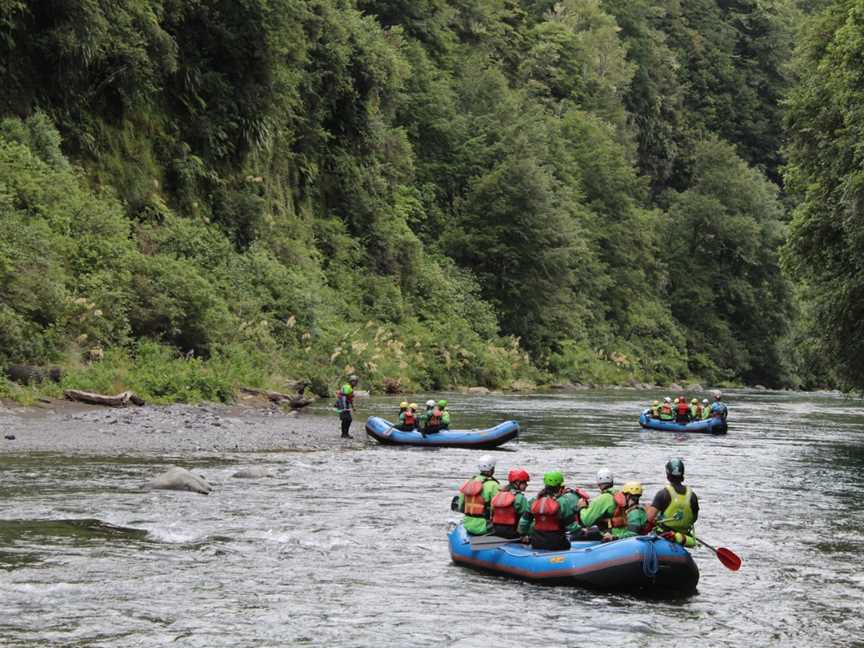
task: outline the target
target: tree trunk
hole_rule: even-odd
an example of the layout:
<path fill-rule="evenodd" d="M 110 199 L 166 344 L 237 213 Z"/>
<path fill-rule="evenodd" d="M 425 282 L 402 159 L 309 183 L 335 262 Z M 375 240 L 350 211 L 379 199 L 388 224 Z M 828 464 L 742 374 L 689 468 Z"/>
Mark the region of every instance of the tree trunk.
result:
<path fill-rule="evenodd" d="M 116 395 L 112 396 L 78 390 L 68 389 L 64 391 L 65 398 L 75 401 L 108 406 L 119 407 L 128 405 L 130 402 L 135 405 L 142 406 L 146 402 L 129 390 Z"/>

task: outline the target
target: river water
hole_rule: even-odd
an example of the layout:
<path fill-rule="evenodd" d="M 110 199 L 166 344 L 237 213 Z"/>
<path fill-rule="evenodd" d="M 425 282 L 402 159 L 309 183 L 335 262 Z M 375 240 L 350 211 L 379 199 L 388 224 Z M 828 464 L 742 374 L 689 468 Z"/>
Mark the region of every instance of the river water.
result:
<path fill-rule="evenodd" d="M 864 401 L 828 394 L 729 391 L 730 433 L 724 437 L 639 431 L 637 414 L 649 400 L 664 394 L 623 390 L 562 395 L 450 397 L 455 427 L 484 427 L 510 417 L 524 426 L 520 441 L 495 454 L 500 476 L 516 465 L 530 470 L 534 493 L 544 470 L 562 469 L 568 484 L 593 488 L 597 467 L 610 467 L 619 482 L 639 478 L 650 495 L 663 485 L 663 466 L 670 456 L 685 459 L 687 481 L 700 496 L 699 535 L 708 542 L 734 550 L 745 561 L 740 572 L 730 572 L 704 547 L 693 551 L 702 574 L 697 594 L 682 600 L 656 600 L 563 587 L 538 586 L 475 572 L 450 563 L 446 539 L 450 499 L 460 483 L 474 472 L 478 451 L 389 448 L 370 441 L 311 452 L 223 452 L 178 456 L 126 453 L 119 457 L 0 453 L 0 646 L 256 646 L 572 646 L 593 643 L 614 646 L 861 646 L 864 641 L 864 539 Z M 215 485 L 211 496 L 165 491 L 141 492 L 141 483 L 173 461 L 197 470 Z M 393 416 L 394 398 L 364 400 L 361 415 Z M 252 480 L 231 478 L 238 467 L 267 467 L 272 477 Z"/>

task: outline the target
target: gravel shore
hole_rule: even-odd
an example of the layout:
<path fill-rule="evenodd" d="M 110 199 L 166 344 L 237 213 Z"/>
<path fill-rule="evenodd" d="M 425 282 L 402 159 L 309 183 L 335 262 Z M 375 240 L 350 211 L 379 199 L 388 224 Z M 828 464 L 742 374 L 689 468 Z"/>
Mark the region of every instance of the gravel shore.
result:
<path fill-rule="evenodd" d="M 222 452 L 265 451 L 307 451 L 364 445 L 366 441 L 362 420 L 356 418 L 351 430 L 354 439 L 340 439 L 339 419 L 325 408 L 315 411 L 286 412 L 279 408 L 258 403 L 227 406 L 217 404 L 154 406 L 115 408 L 89 405 L 58 400 L 29 407 L 7 402 L 0 403 L 0 455 L 36 452 L 52 452 L 97 455 L 139 454 L 154 455 L 216 454 Z"/>

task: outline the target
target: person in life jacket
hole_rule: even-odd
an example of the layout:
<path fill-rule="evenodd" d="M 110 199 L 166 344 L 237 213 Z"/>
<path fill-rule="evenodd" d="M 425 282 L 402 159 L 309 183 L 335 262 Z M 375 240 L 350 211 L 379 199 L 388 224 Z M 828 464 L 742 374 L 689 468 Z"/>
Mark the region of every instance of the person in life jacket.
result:
<path fill-rule="evenodd" d="M 449 402 L 445 399 L 440 399 L 437 403 L 438 408 L 441 414 L 441 421 L 439 429 L 444 430 L 448 430 L 450 423 L 450 412 L 446 409 Z"/>
<path fill-rule="evenodd" d="M 472 535 L 482 535 L 488 533 L 491 527 L 490 519 L 491 513 L 491 501 L 498 493 L 500 489 L 500 484 L 494 477 L 495 461 L 490 455 L 483 455 L 478 462 L 478 473 L 460 487 L 458 496 L 452 508 L 465 514 L 463 522 L 466 531 Z"/>
<path fill-rule="evenodd" d="M 529 474 L 523 469 L 511 469 L 508 475 L 508 483 L 491 499 L 491 515 L 492 531 L 494 535 L 506 538 L 520 538 L 518 531 L 518 522 L 529 509 L 529 504 L 524 492 L 530 479 Z"/>
<path fill-rule="evenodd" d="M 417 403 L 403 403 L 407 406 L 401 412 L 399 416 L 399 423 L 396 428 L 403 431 L 410 431 L 415 429 L 418 423 L 416 413 Z"/>
<path fill-rule="evenodd" d="M 661 530 L 660 535 L 670 541 L 692 548 L 696 543 L 692 536 L 693 528 L 699 514 L 699 504 L 697 496 L 690 487 L 683 485 L 684 475 L 684 464 L 682 459 L 677 458 L 668 460 L 665 467 L 668 485 L 657 492 L 651 504 L 647 508 L 648 522 Z"/>
<path fill-rule="evenodd" d="M 577 496 L 572 492 L 564 488 L 563 474 L 558 471 L 544 473 L 544 487 L 530 503 L 528 509 L 519 521 L 518 530 L 520 536 L 530 536 L 530 543 L 534 549 L 565 550 L 570 548 L 570 542 L 567 536 L 567 529 L 572 526 L 576 515 Z"/>
<path fill-rule="evenodd" d="M 422 432 L 425 434 L 433 434 L 439 432 L 442 428 L 442 422 L 443 416 L 442 411 L 437 402 L 433 400 L 430 400 L 426 402 L 427 408 L 426 417 L 423 425 Z"/>
<path fill-rule="evenodd" d="M 701 405 L 702 403 L 702 420 L 710 418 L 711 410 L 708 399 L 703 399 Z"/>
<path fill-rule="evenodd" d="M 687 424 L 690 420 L 690 409 L 686 399 L 681 395 L 677 400 L 677 404 L 675 413 L 676 417 L 675 419 L 677 423 L 682 423 Z"/>
<path fill-rule="evenodd" d="M 667 396 L 664 399 L 664 403 L 660 406 L 659 415 L 659 419 L 667 421 L 671 421 L 675 419 L 675 413 L 672 402 L 671 403 L 671 398 Z"/>
<path fill-rule="evenodd" d="M 580 539 L 586 539 L 599 538 L 602 533 L 609 530 L 613 526 L 613 516 L 619 505 L 623 503 L 623 498 L 619 497 L 620 502 L 615 500 L 616 493 L 613 489 L 614 479 L 611 470 L 602 467 L 597 473 L 597 483 L 601 494 L 579 511 L 579 520 L 584 529 L 580 535 Z M 616 517 L 614 524 L 618 526 L 624 526 L 626 521 Z M 597 526 L 596 530 L 591 528 Z"/>
<path fill-rule="evenodd" d="M 359 381 L 358 377 L 352 374 L 337 394 L 335 405 L 336 410 L 339 414 L 341 423 L 341 438 L 353 438 L 349 431 L 353 419 L 354 403 L 354 391 Z"/>
<path fill-rule="evenodd" d="M 702 419 L 702 406 L 696 398 L 692 398 L 690 405 L 690 420 L 697 421 Z"/>
<path fill-rule="evenodd" d="M 655 400 L 652 405 L 650 409 L 650 416 L 655 419 L 660 417 L 660 411 L 661 405 L 659 400 Z"/>
<path fill-rule="evenodd" d="M 726 420 L 728 413 L 728 408 L 722 401 L 722 394 L 718 391 L 714 391 L 714 401 L 711 405 L 711 417 L 718 417 Z"/>
<path fill-rule="evenodd" d="M 614 524 L 603 535 L 603 540 L 608 541 L 647 534 L 650 528 L 648 523 L 646 510 L 638 504 L 643 491 L 641 482 L 632 481 L 624 484 L 620 492 L 613 494 L 617 508 L 612 515 L 612 520 L 622 520 L 622 524 Z"/>
<path fill-rule="evenodd" d="M 425 409 L 419 416 L 419 429 L 425 433 L 428 425 L 429 420 L 435 407 L 436 407 L 436 402 L 431 399 L 426 401 L 425 405 Z"/>

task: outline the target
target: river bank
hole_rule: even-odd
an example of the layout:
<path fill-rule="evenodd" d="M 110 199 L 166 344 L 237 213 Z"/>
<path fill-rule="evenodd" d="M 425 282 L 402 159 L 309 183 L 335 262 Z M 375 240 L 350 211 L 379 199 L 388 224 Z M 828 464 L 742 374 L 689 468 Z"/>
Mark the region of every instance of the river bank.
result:
<path fill-rule="evenodd" d="M 0 401 L 0 454 L 35 452 L 58 452 L 66 454 L 105 455 L 137 454 L 154 455 L 207 455 L 227 452 L 264 451 L 308 451 L 344 447 L 364 442 L 362 421 L 356 420 L 352 429 L 354 440 L 339 438 L 339 422 L 335 417 L 309 412 L 287 412 L 278 407 L 257 404 L 219 405 L 179 405 L 108 408 L 60 400 L 52 400 L 25 406 L 9 401 Z"/>

